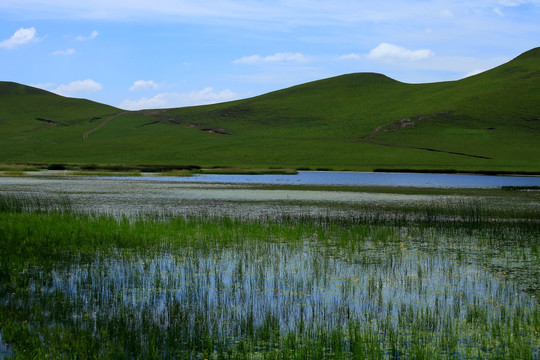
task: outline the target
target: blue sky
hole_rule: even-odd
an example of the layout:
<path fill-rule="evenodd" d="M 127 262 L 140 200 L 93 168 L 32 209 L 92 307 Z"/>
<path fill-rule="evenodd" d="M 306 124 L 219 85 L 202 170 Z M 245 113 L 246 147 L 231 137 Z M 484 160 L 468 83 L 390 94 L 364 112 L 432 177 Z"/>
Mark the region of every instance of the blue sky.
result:
<path fill-rule="evenodd" d="M 127 109 L 176 107 L 212 103 L 253 96 L 314 80 L 354 72 L 380 72 L 402 82 L 416 83 L 455 80 L 495 67 L 540 44 L 540 0 L 422 0 L 342 1 L 298 0 L 150 0 L 1 0 L 0 7 L 0 80 L 17 82 L 38 87 L 67 96 L 86 98 Z"/>

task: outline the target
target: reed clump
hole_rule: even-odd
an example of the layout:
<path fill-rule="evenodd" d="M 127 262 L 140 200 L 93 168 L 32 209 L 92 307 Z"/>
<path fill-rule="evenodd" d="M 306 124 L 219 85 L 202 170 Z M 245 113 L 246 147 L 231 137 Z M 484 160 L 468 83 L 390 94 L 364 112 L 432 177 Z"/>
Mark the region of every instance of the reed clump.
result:
<path fill-rule="evenodd" d="M 515 220 L 484 207 L 455 204 L 404 213 L 401 209 L 389 217 L 387 208 L 377 214 L 352 214 L 348 217 L 292 217 L 253 219 L 202 216 L 180 217 L 123 217 L 73 212 L 66 201 L 54 204 L 41 199 L 0 196 L 0 358 L 70 358 L 291 359 L 391 359 L 540 358 L 540 305 L 540 266 L 538 221 L 533 215 Z"/>

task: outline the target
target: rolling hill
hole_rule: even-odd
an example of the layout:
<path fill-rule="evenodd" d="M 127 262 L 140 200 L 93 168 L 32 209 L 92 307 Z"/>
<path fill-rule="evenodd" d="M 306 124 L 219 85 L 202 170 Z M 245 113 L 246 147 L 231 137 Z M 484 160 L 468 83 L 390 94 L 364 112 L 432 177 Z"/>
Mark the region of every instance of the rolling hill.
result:
<path fill-rule="evenodd" d="M 0 163 L 142 164 L 197 165 L 203 167 L 281 168 L 324 168 L 342 170 L 404 169 L 516 172 L 540 172 L 540 48 L 535 48 L 498 67 L 480 74 L 457 81 L 422 84 L 408 84 L 399 82 L 380 74 L 368 73 L 349 74 L 308 83 L 247 99 L 211 105 L 159 110 L 127 111 L 82 99 L 67 98 L 34 88 L 14 83 L 0 82 Z"/>

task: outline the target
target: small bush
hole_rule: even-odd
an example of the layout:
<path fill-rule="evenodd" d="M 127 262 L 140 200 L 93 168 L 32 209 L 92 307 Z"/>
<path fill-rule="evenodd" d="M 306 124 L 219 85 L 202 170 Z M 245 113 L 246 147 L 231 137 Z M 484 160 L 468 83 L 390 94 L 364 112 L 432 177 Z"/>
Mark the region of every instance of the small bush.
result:
<path fill-rule="evenodd" d="M 66 166 L 62 164 L 51 164 L 46 168 L 49 170 L 66 170 Z"/>

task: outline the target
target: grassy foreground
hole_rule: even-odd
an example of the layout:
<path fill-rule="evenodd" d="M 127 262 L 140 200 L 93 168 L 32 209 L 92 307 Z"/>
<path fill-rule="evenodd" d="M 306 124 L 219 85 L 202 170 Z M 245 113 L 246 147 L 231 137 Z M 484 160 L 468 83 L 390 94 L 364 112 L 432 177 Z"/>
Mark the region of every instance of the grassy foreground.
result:
<path fill-rule="evenodd" d="M 31 358 L 328 359 L 538 359 L 540 355 L 540 254 L 538 213 L 532 211 L 515 214 L 495 212 L 481 205 L 452 203 L 417 207 L 414 211 L 377 212 L 361 213 L 338 219 L 301 217 L 251 220 L 203 217 L 177 218 L 157 217 L 113 218 L 109 216 L 73 213 L 68 201 L 2 196 L 0 200 L 0 357 Z"/>

